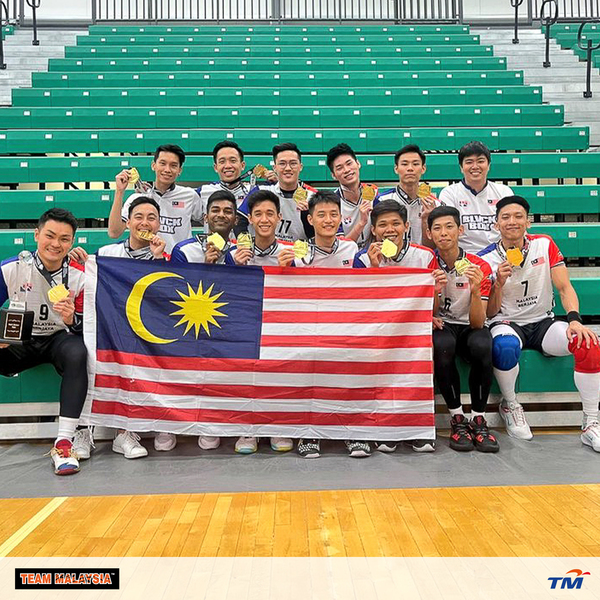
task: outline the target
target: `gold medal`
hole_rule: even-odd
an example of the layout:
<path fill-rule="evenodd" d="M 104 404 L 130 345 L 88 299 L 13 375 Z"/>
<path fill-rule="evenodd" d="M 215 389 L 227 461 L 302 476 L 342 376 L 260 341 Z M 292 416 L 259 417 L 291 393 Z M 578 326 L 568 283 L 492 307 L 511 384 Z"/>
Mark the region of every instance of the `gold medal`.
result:
<path fill-rule="evenodd" d="M 244 248 L 253 249 L 254 243 L 251 235 L 246 232 L 242 232 L 237 238 L 237 248 Z"/>
<path fill-rule="evenodd" d="M 294 242 L 293 247 L 294 251 L 294 255 L 296 259 L 301 259 L 305 257 L 308 253 L 309 247 L 307 241 L 302 240 L 298 240 Z"/>
<path fill-rule="evenodd" d="M 151 231 L 141 230 L 136 232 L 139 238 L 144 240 L 149 241 L 153 239 L 155 234 L 154 235 Z"/>
<path fill-rule="evenodd" d="M 370 184 L 365 184 L 362 189 L 362 193 L 361 198 L 364 200 L 371 202 L 376 198 L 377 194 L 377 188 Z"/>
<path fill-rule="evenodd" d="M 69 297 L 69 292 L 63 283 L 51 288 L 48 293 L 48 298 L 50 302 L 54 304 L 63 300 Z"/>
<path fill-rule="evenodd" d="M 520 266 L 524 259 L 522 252 L 519 248 L 514 247 L 510 248 L 506 251 L 506 257 L 509 263 L 513 266 Z"/>
<path fill-rule="evenodd" d="M 297 204 L 306 203 L 308 197 L 308 193 L 307 190 L 301 187 L 298 187 L 295 191 L 293 195 L 293 199 L 296 203 Z"/>
<path fill-rule="evenodd" d="M 260 164 L 259 164 L 254 167 L 252 171 L 255 176 L 260 179 L 265 179 L 268 172 L 267 168 L 264 166 Z"/>
<path fill-rule="evenodd" d="M 472 264 L 468 259 L 464 258 L 463 258 L 459 260 L 457 260 L 454 264 L 454 266 L 458 275 L 461 276 L 464 274 L 468 267 Z"/>
<path fill-rule="evenodd" d="M 432 189 L 430 185 L 426 183 L 420 183 L 418 189 L 418 198 L 422 199 L 430 196 L 432 192 Z"/>
<path fill-rule="evenodd" d="M 133 167 L 128 171 L 129 175 L 129 183 L 135 186 L 135 185 L 140 179 L 140 175 L 138 171 L 135 167 Z"/>
<path fill-rule="evenodd" d="M 212 243 L 220 252 L 225 247 L 226 243 L 226 242 L 220 234 L 215 232 L 216 233 L 211 234 L 207 239 L 207 243 Z"/>
<path fill-rule="evenodd" d="M 382 244 L 381 251 L 384 257 L 391 258 L 395 256 L 398 252 L 398 248 L 396 244 L 389 239 L 385 239 Z"/>

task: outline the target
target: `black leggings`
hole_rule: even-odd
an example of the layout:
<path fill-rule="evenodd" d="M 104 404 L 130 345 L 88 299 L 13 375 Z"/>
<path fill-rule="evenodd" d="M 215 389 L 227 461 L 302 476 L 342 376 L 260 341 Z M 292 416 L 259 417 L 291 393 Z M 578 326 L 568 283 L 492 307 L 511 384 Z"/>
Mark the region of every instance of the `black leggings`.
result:
<path fill-rule="evenodd" d="M 488 328 L 472 329 L 467 325 L 444 324 L 443 330 L 434 330 L 433 335 L 434 361 L 434 368 L 435 378 L 439 389 L 449 409 L 456 409 L 461 406 L 460 393 L 460 378 L 455 362 L 456 354 L 470 363 L 469 386 L 472 409 L 476 412 L 485 412 L 492 381 L 492 338 Z"/>
<path fill-rule="evenodd" d="M 51 363 L 62 378 L 60 393 L 60 416 L 72 418 L 79 418 L 86 398 L 88 385 L 87 368 L 87 352 L 81 336 L 62 331 L 49 336 L 35 336 L 32 341 L 21 345 L 12 345 L 6 348 L 0 349 L 0 374 L 7 376 L 12 375 L 45 363 Z"/>

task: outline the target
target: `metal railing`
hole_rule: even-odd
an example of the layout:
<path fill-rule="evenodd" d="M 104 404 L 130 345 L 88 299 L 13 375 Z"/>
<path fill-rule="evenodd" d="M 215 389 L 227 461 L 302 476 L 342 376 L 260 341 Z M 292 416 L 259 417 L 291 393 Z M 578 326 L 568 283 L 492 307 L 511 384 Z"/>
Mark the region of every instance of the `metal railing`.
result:
<path fill-rule="evenodd" d="M 558 21 L 578 21 L 600 17 L 600 0 L 558 0 Z M 543 0 L 533 0 L 533 11 L 532 16 L 534 20 L 539 20 L 542 15 L 541 12 L 543 4 Z"/>
<path fill-rule="evenodd" d="M 217 21 L 306 21 L 317 20 L 346 21 L 371 20 L 401 22 L 462 22 L 463 8 L 463 0 L 92 0 L 92 21 L 99 21 Z"/>

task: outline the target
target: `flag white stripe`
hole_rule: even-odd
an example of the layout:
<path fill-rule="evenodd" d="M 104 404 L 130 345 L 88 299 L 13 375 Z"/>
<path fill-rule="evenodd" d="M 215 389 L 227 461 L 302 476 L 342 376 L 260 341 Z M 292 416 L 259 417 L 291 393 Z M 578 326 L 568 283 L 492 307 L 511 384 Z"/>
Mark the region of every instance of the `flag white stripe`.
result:
<path fill-rule="evenodd" d="M 358 274 L 354 271 L 350 271 L 348 275 L 335 274 L 335 277 L 328 275 L 297 276 L 291 275 L 265 275 L 265 288 L 273 287 L 278 288 L 296 288 L 300 289 L 313 288 L 322 288 L 326 289 L 339 288 L 355 288 L 359 287 L 384 288 L 393 277 L 396 281 L 392 284 L 396 287 L 421 286 L 433 285 L 433 275 L 427 273 L 405 274 L 401 276 L 397 274 L 387 274 L 382 271 L 367 275 Z"/>
<path fill-rule="evenodd" d="M 302 323 L 297 322 L 283 323 L 263 323 L 261 335 L 298 336 L 304 336 L 309 335 L 317 337 L 336 336 L 348 336 L 348 343 L 352 344 L 352 336 L 370 336 L 375 337 L 384 336 L 420 336 L 427 335 L 428 331 L 424 327 L 423 323 Z"/>
<path fill-rule="evenodd" d="M 432 360 L 432 348 L 402 348 L 380 349 L 359 349 L 347 347 L 343 348 L 310 348 L 310 360 L 323 361 L 366 362 L 422 361 Z M 260 347 L 260 358 L 270 360 L 307 360 L 307 348 L 285 347 Z"/>
<path fill-rule="evenodd" d="M 433 298 L 404 298 L 382 299 L 337 299 L 333 300 L 321 299 L 316 302 L 309 299 L 282 299 L 264 298 L 263 303 L 264 311 L 274 311 L 309 312 L 317 310 L 321 312 L 341 312 L 345 311 L 360 312 L 367 310 L 371 312 L 397 310 L 410 311 L 431 310 L 433 306 Z"/>

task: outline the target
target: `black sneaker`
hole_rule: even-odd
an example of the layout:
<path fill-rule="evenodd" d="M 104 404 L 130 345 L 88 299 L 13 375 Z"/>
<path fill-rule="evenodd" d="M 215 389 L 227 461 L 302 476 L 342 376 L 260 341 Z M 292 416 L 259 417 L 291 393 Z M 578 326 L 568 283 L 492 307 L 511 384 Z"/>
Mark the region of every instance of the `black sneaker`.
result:
<path fill-rule="evenodd" d="M 486 420 L 483 416 L 477 416 L 471 420 L 469 425 L 472 435 L 475 449 L 481 452 L 494 453 L 499 451 L 499 445 L 497 440 L 494 435 L 490 433 Z"/>
<path fill-rule="evenodd" d="M 388 442 L 375 442 L 375 444 L 376 450 L 382 452 L 387 453 L 391 453 L 395 451 L 397 447 L 397 443 L 396 442 L 392 442 L 386 441 Z"/>
<path fill-rule="evenodd" d="M 300 439 L 297 446 L 297 451 L 300 456 L 304 458 L 316 458 L 320 457 L 320 440 L 316 439 Z"/>
<path fill-rule="evenodd" d="M 368 442 L 355 440 L 346 440 L 345 443 L 350 457 L 359 458 L 365 457 L 369 457 L 372 453 L 370 445 Z"/>
<path fill-rule="evenodd" d="M 453 450 L 460 451 L 470 451 L 474 449 L 473 439 L 470 430 L 469 423 L 465 416 L 458 414 L 451 419 L 451 427 L 450 446 Z"/>
<path fill-rule="evenodd" d="M 435 440 L 427 439 L 416 439 L 411 441 L 413 451 L 418 452 L 435 452 Z"/>

